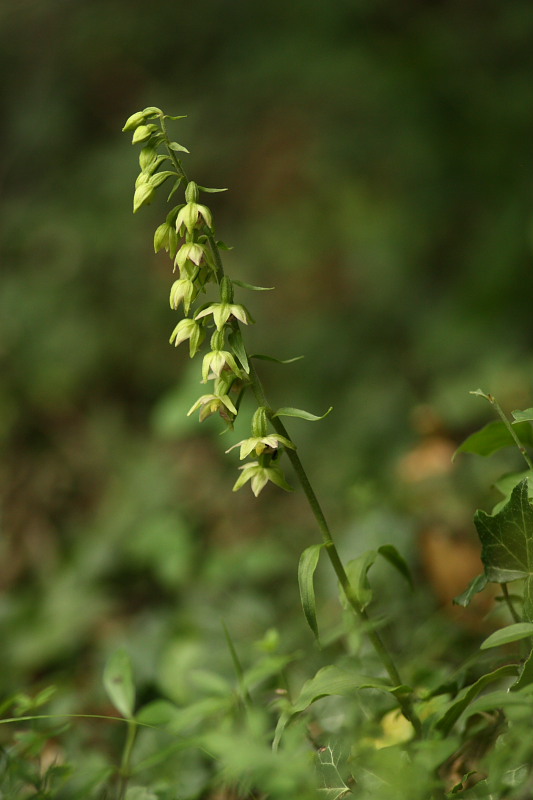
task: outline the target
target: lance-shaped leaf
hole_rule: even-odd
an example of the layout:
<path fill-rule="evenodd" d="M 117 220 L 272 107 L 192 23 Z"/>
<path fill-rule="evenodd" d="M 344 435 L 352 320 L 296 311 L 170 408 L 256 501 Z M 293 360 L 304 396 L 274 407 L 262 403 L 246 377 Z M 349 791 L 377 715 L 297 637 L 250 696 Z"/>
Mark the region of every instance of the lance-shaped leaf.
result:
<path fill-rule="evenodd" d="M 236 285 L 242 288 L 255 291 L 271 291 L 276 287 L 263 287 L 254 285 L 238 280 L 232 279 L 232 284 Z"/>
<path fill-rule="evenodd" d="M 481 557 L 485 567 L 485 572 L 489 581 L 504 583 L 524 578 L 523 614 L 526 621 L 533 621 L 533 507 L 528 496 L 528 480 L 523 480 L 515 488 L 507 505 L 498 513 L 492 516 L 482 511 L 477 511 L 474 520 L 482 545 Z"/>
<path fill-rule="evenodd" d="M 333 407 L 330 407 L 327 412 L 321 416 L 317 416 L 303 410 L 290 407 L 285 407 L 277 410 L 273 415 L 273 417 L 286 416 L 300 418 L 309 421 L 318 421 L 323 419 L 331 412 Z"/>
<path fill-rule="evenodd" d="M 318 627 L 316 615 L 316 609 L 313 577 L 319 560 L 320 552 L 324 545 L 323 543 L 309 546 L 302 554 L 300 558 L 298 570 L 298 578 L 301 601 L 305 617 L 318 643 L 319 640 Z"/>
<path fill-rule="evenodd" d="M 526 638 L 533 636 L 533 623 L 514 623 L 494 632 L 481 643 L 480 649 L 484 650 L 514 642 Z"/>
<path fill-rule="evenodd" d="M 522 666 L 519 677 L 515 683 L 510 687 L 510 691 L 516 692 L 532 684 L 533 682 L 533 649 Z"/>
<path fill-rule="evenodd" d="M 453 599 L 453 603 L 463 607 L 467 607 L 475 595 L 485 589 L 489 580 L 484 572 L 473 579 L 465 590 L 458 596 Z"/>
<path fill-rule="evenodd" d="M 402 575 L 409 585 L 412 590 L 414 589 L 414 583 L 408 564 L 394 545 L 387 544 L 379 547 L 377 552 Z"/>
<path fill-rule="evenodd" d="M 305 356 L 300 356 L 287 359 L 278 359 L 274 357 L 262 354 L 253 354 L 249 357 L 256 359 L 273 362 L 279 364 L 289 364 L 303 359 Z"/>
<path fill-rule="evenodd" d="M 486 457 L 503 448 L 517 445 L 508 429 L 504 423 L 500 421 L 494 421 L 485 426 L 480 430 L 474 433 L 465 440 L 457 449 L 454 454 L 453 459 L 460 452 L 472 453 Z M 529 422 L 525 422 L 521 421 L 512 423 L 513 429 L 520 442 L 524 445 L 533 446 L 533 430 Z"/>
<path fill-rule="evenodd" d="M 347 563 L 346 569 L 352 589 L 361 608 L 363 610 L 368 606 L 372 599 L 372 591 L 369 584 L 368 577 L 368 571 L 375 562 L 377 555 L 377 551 L 369 550 Z"/>

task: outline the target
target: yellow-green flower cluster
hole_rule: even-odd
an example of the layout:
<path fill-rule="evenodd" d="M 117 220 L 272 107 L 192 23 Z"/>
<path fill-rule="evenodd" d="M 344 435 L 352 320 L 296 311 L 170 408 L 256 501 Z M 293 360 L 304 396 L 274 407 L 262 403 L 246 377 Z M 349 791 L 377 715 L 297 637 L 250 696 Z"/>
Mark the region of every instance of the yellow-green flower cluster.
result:
<path fill-rule="evenodd" d="M 165 120 L 180 118 L 167 116 L 158 108 L 150 107 L 131 116 L 122 130 L 133 131 L 133 143 L 142 143 L 139 160 L 140 172 L 135 184 L 134 212 L 152 201 L 155 190 L 169 178 L 174 181 L 168 200 L 184 185 L 186 202 L 174 206 L 154 233 L 154 251 L 166 250 L 178 274 L 171 287 L 169 300 L 172 310 L 183 310 L 184 317 L 176 324 L 169 341 L 176 346 L 188 340 L 190 357 L 194 357 L 202 346 L 208 329 L 214 330 L 210 340 L 210 350 L 203 357 L 201 375 L 203 384 L 213 380 L 213 390 L 200 396 L 187 414 L 199 411 L 200 422 L 214 414 L 219 414 L 231 429 L 237 415 L 242 394 L 251 384 L 249 364 L 239 326 L 253 322 L 251 315 L 243 305 L 234 302 L 232 281 L 224 275 L 214 231 L 212 211 L 199 199 L 202 192 L 223 191 L 202 187 L 187 178 L 176 153 L 188 152 L 186 148 L 168 138 Z M 239 443 L 241 460 L 254 453 L 258 460 L 245 464 L 233 490 L 238 489 L 249 481 L 256 496 L 269 480 L 284 489 L 290 490 L 277 461 L 281 449 L 295 447 L 286 437 L 267 432 L 267 410 L 261 406 L 254 415 L 251 438 Z M 218 287 L 218 299 L 198 305 L 199 299 L 210 284 Z M 165 163 L 167 170 L 160 169 Z"/>

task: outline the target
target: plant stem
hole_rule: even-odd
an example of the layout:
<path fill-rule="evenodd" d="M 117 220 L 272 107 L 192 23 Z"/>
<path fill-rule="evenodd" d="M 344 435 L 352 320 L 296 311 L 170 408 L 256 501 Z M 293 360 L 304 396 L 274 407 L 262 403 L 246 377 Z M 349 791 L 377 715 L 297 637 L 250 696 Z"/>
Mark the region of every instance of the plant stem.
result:
<path fill-rule="evenodd" d="M 355 595 L 333 539 L 324 514 L 301 461 L 295 450 L 287 448 L 287 453 L 322 535 L 326 551 L 347 601 L 358 619 L 366 625 L 366 633 L 375 651 L 386 671 L 393 686 L 401 686 L 403 682 L 393 659 L 378 632 L 372 629 L 367 612 L 360 605 Z M 279 418 L 273 417 L 273 412 L 268 402 L 261 382 L 251 359 L 249 359 L 249 376 L 252 389 L 259 405 L 270 409 L 270 421 L 279 434 L 290 439 L 288 432 Z M 412 724 L 417 736 L 421 735 L 421 723 L 408 697 L 399 695 L 397 699 L 404 715 Z M 224 270 L 219 250 L 212 230 L 206 225 L 205 229 L 216 267 L 217 278 L 219 283 L 224 275 Z M 167 135 L 164 118 L 160 120 L 167 151 L 180 177 L 187 182 L 187 177 L 175 153 L 169 146 L 170 141 Z M 239 327 L 238 321 L 235 326 Z"/>
<path fill-rule="evenodd" d="M 492 404 L 500 418 L 506 427 L 527 464 L 529 469 L 533 471 L 533 462 L 528 454 L 526 449 L 522 444 L 519 439 L 509 420 L 498 403 L 493 395 L 489 394 L 488 395 L 484 395 L 489 401 Z"/>
<path fill-rule="evenodd" d="M 129 720 L 126 740 L 122 756 L 119 774 L 120 775 L 117 796 L 117 800 L 123 800 L 126 796 L 127 786 L 131 770 L 131 760 L 132 752 L 138 729 L 135 720 Z"/>
<path fill-rule="evenodd" d="M 507 584 L 505 583 L 501 583 L 502 593 L 509 610 L 514 622 L 518 623 L 522 621 L 516 610 L 514 606 L 511 598 L 509 594 Z"/>

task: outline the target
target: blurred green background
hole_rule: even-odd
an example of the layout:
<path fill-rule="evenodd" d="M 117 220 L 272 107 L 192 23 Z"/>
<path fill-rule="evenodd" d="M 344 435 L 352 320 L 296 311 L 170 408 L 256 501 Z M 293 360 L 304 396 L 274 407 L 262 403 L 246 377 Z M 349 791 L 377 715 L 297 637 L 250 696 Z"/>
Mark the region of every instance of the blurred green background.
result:
<path fill-rule="evenodd" d="M 451 470 L 449 456 L 461 438 L 490 417 L 490 410 L 467 392 L 482 385 L 510 409 L 531 406 L 533 251 L 533 6 L 529 0 L 420 1 L 350 0 L 254 3 L 234 0 L 132 2 L 125 0 L 20 0 L 0 6 L 0 63 L 2 76 L 0 417 L 2 501 L 0 556 L 1 694 L 32 684 L 62 683 L 65 707 L 83 710 L 105 702 L 98 684 L 103 660 L 118 645 L 128 646 L 145 691 L 177 692 L 173 676 L 203 664 L 232 673 L 219 622 L 223 618 L 241 648 L 277 625 L 290 647 L 312 648 L 298 605 L 296 567 L 300 551 L 317 537 L 303 498 L 270 488 L 255 502 L 248 489 L 232 496 L 238 456 L 223 453 L 240 435 L 217 437 L 218 425 L 184 417 L 200 390 L 199 365 L 166 344 L 177 317 L 167 308 L 171 271 L 165 254 L 152 255 L 151 234 L 166 213 L 162 199 L 132 218 L 131 206 L 138 152 L 121 128 L 128 115 L 151 104 L 188 118 L 175 124 L 175 137 L 191 150 L 184 167 L 201 185 L 229 187 L 227 194 L 210 196 L 220 237 L 235 247 L 225 258 L 230 276 L 277 290 L 243 297 L 258 322 L 250 333 L 251 349 L 283 358 L 304 354 L 306 359 L 284 368 L 267 364 L 262 372 L 273 403 L 334 412 L 317 426 L 297 421 L 290 427 L 348 557 L 377 542 L 394 541 L 435 596 L 419 537 L 434 524 L 468 540 L 475 503 L 487 503 L 492 468 L 462 460 Z M 335 590 L 325 568 L 321 592 L 325 618 L 335 619 Z"/>

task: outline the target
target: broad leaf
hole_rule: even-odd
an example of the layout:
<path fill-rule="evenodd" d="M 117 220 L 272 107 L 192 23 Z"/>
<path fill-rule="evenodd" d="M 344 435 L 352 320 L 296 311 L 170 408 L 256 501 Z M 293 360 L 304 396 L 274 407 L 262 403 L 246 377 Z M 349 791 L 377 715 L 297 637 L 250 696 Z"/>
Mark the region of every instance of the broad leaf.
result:
<path fill-rule="evenodd" d="M 331 412 L 333 407 L 330 407 L 327 412 L 320 416 L 317 416 L 303 410 L 289 407 L 285 407 L 277 410 L 273 416 L 275 417 L 282 416 L 295 417 L 310 421 L 318 421 L 323 419 Z"/>
<path fill-rule="evenodd" d="M 317 641 L 319 641 L 318 626 L 316 616 L 316 608 L 313 577 L 318 563 L 321 550 L 325 544 L 314 544 L 304 550 L 299 561 L 298 574 L 298 579 L 300 592 L 300 596 L 305 617 Z"/>
<path fill-rule="evenodd" d="M 135 691 L 133 679 L 133 671 L 129 654 L 123 649 L 117 651 L 111 656 L 107 662 L 104 670 L 103 679 L 104 686 L 109 698 L 117 710 L 126 718 L 132 718 L 135 701 Z"/>
<path fill-rule="evenodd" d="M 458 596 L 453 599 L 453 603 L 463 607 L 467 607 L 475 595 L 485 589 L 488 583 L 487 574 L 483 573 L 474 578 L 470 583 L 466 590 Z"/>
<path fill-rule="evenodd" d="M 516 675 L 517 670 L 517 666 L 511 664 L 499 668 L 490 673 L 485 674 L 469 687 L 465 687 L 448 707 L 445 712 L 436 723 L 435 727 L 445 735 L 448 734 L 455 723 L 466 709 L 483 689 L 488 685 L 510 675 Z"/>
<path fill-rule="evenodd" d="M 394 567 L 405 578 L 411 589 L 414 589 L 414 584 L 408 564 L 394 545 L 387 544 L 379 547 L 377 552 Z"/>
<path fill-rule="evenodd" d="M 514 440 L 505 424 L 500 421 L 495 421 L 488 424 L 480 430 L 474 433 L 465 440 L 456 450 L 453 457 L 454 458 L 461 452 L 472 453 L 486 457 L 503 448 L 516 445 Z M 527 422 L 513 422 L 512 426 L 515 433 L 522 444 L 525 445 L 533 446 L 533 430 L 531 425 Z"/>
<path fill-rule="evenodd" d="M 480 649 L 484 650 L 518 641 L 525 638 L 533 636 L 533 623 L 516 623 L 496 631 L 484 640 L 480 646 Z"/>
<path fill-rule="evenodd" d="M 492 516 L 482 511 L 477 511 L 474 520 L 482 545 L 482 560 L 485 566 L 485 572 L 489 581 L 504 583 L 525 577 L 523 610 L 525 619 L 533 621 L 533 507 L 528 496 L 528 480 L 523 480 L 515 488 L 507 505 L 498 513 Z"/>
<path fill-rule="evenodd" d="M 533 407 L 522 411 L 518 410 L 512 412 L 513 418 L 517 421 L 522 422 L 526 421 L 533 422 Z"/>

